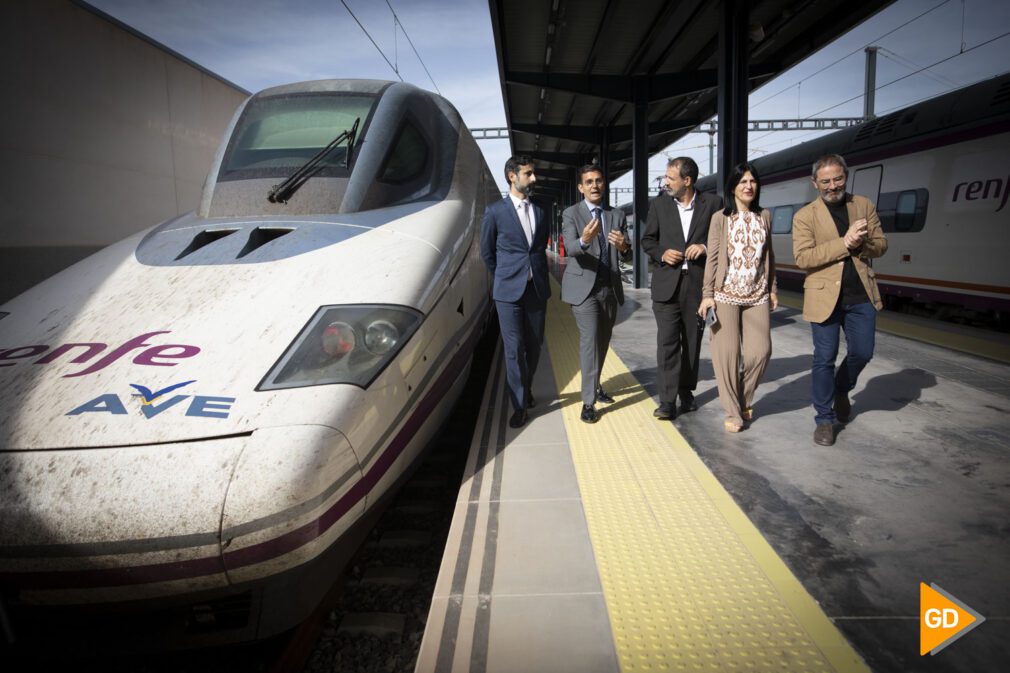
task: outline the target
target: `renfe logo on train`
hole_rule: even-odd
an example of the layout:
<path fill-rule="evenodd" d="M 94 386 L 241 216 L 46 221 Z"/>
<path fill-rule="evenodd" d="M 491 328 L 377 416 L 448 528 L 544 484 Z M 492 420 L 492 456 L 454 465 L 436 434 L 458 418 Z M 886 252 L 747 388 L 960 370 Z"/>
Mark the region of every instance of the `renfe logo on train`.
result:
<path fill-rule="evenodd" d="M 179 363 L 171 361 L 195 357 L 202 350 L 198 346 L 183 344 L 174 344 L 150 345 L 147 340 L 161 334 L 169 334 L 168 329 L 141 334 L 128 340 L 110 351 L 85 368 L 69 374 L 64 374 L 65 379 L 93 374 L 133 351 L 144 349 L 133 357 L 132 362 L 136 365 L 166 367 L 174 366 Z M 47 345 L 34 345 L 17 347 L 0 350 L 0 367 L 10 367 L 40 355 L 32 364 L 39 365 L 50 364 L 60 359 L 67 360 L 72 364 L 83 364 L 91 361 L 109 348 L 109 344 L 98 342 L 74 342 L 60 345 L 54 348 Z M 79 348 L 74 357 L 69 354 Z"/>
<path fill-rule="evenodd" d="M 994 212 L 1000 212 L 1006 204 L 1010 195 L 1010 174 L 1005 180 L 998 178 L 987 178 L 983 180 L 978 180 L 962 182 L 955 185 L 952 198 L 952 204 L 961 201 L 970 201 L 994 199 L 999 199 L 999 204 Z"/>

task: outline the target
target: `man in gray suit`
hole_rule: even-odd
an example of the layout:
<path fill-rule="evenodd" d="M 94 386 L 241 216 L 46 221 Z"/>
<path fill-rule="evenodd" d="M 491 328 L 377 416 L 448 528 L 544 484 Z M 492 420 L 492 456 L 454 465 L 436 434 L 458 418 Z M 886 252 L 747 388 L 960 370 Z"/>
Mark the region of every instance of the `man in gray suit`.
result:
<path fill-rule="evenodd" d="M 593 424 L 598 418 L 595 402 L 610 403 L 614 401 L 600 386 L 600 374 L 609 345 L 618 307 L 624 300 L 619 261 L 631 259 L 631 247 L 624 234 L 626 227 L 623 213 L 613 210 L 603 202 L 605 183 L 602 170 L 598 165 L 586 165 L 579 169 L 578 189 L 585 199 L 563 211 L 562 231 L 567 261 L 562 282 L 561 299 L 570 304 L 580 333 L 581 393 L 583 404 L 580 420 Z"/>

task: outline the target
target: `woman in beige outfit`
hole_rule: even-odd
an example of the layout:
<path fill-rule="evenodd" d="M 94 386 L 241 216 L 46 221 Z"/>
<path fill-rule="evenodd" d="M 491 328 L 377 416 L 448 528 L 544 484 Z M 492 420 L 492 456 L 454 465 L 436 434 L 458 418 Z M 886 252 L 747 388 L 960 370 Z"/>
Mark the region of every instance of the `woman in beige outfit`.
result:
<path fill-rule="evenodd" d="M 750 164 L 742 163 L 735 167 L 728 179 L 725 192 L 728 206 L 713 216 L 710 223 L 702 299 L 698 312 L 703 319 L 709 309 L 714 309 L 717 322 L 712 326 L 711 351 L 721 404 L 726 414 L 725 430 L 735 433 L 743 429 L 745 421 L 753 420 L 752 400 L 771 355 L 770 313 L 778 304 L 774 256 L 771 243 L 771 220 L 769 211 L 760 209 L 758 176 Z"/>

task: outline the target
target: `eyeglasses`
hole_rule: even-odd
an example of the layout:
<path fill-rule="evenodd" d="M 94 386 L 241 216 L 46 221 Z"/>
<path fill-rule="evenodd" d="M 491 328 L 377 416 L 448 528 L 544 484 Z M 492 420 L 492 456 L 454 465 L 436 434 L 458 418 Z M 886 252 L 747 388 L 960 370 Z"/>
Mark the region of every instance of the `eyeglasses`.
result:
<path fill-rule="evenodd" d="M 832 178 L 820 179 L 816 181 L 819 185 L 826 187 L 832 185 L 837 185 L 844 184 L 846 180 L 846 176 L 843 174 Z"/>

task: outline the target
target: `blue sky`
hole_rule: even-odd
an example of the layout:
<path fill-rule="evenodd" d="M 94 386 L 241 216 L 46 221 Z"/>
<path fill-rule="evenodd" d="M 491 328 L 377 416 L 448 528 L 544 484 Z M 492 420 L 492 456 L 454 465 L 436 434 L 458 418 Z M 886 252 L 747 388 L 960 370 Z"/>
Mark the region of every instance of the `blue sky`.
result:
<path fill-rule="evenodd" d="M 504 126 L 505 120 L 488 7 L 486 0 L 350 0 L 310 0 L 88 0 L 92 4 L 223 77 L 251 91 L 293 81 L 349 77 L 404 80 L 430 90 L 437 89 L 454 104 L 470 127 Z M 751 94 L 750 119 L 862 115 L 865 45 L 879 45 L 876 111 L 880 114 L 1010 70 L 1010 3 L 1003 0 L 900 0 Z M 817 136 L 809 132 L 750 133 L 749 144 L 752 159 Z M 708 135 L 691 133 L 663 153 L 670 156 L 686 154 L 697 159 L 703 174 L 708 172 Z M 494 175 L 498 176 L 510 149 L 506 140 L 481 140 L 481 146 Z M 651 177 L 664 172 L 666 156 L 660 154 L 649 163 Z M 396 68 L 395 72 L 365 34 L 365 30 Z M 427 73 L 405 37 L 404 28 L 431 76 Z M 615 182 L 615 186 L 630 187 L 630 175 Z M 394 26 L 394 9 L 404 29 Z M 625 195 L 618 195 L 615 202 L 631 199 Z"/>

